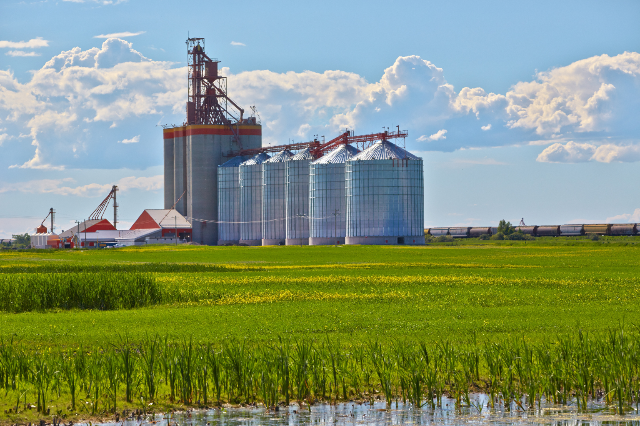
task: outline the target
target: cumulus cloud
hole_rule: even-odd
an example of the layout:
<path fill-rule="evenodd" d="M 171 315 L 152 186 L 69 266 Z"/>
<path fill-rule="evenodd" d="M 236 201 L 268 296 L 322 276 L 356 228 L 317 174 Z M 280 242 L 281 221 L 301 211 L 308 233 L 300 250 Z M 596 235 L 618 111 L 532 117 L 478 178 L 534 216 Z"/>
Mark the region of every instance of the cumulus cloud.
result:
<path fill-rule="evenodd" d="M 113 38 L 124 38 L 136 36 L 140 35 L 145 33 L 147 31 L 141 31 L 137 32 L 120 32 L 105 34 L 97 35 L 93 37 L 96 38 L 100 38 L 104 39 Z"/>
<path fill-rule="evenodd" d="M 232 41 L 230 44 L 233 46 L 245 46 L 247 45 L 241 42 Z"/>
<path fill-rule="evenodd" d="M 622 214 L 613 216 L 606 219 L 605 223 L 619 223 L 623 222 L 634 223 L 640 223 L 640 208 L 636 208 L 633 213 L 628 214 Z"/>
<path fill-rule="evenodd" d="M 41 37 L 37 37 L 28 41 L 23 41 L 15 42 L 4 40 L 0 40 L 0 48 L 25 49 L 33 49 L 38 48 L 47 47 L 49 42 Z"/>
<path fill-rule="evenodd" d="M 319 73 L 310 71 L 278 73 L 266 70 L 247 71 L 234 74 L 226 67 L 220 72 L 229 77 L 229 96 L 243 107 L 256 106 L 262 119 L 264 144 L 283 144 L 292 138 L 310 140 L 316 135 L 331 138 L 348 128 L 359 133 L 377 132 L 382 127 L 400 125 L 414 136 L 406 142 L 409 149 L 419 148 L 415 141 L 429 141 L 428 150 L 452 150 L 471 147 L 523 144 L 535 141 L 548 146 L 538 157 L 538 161 L 566 162 L 587 161 L 636 161 L 640 122 L 634 118 L 640 108 L 640 54 L 625 53 L 612 57 L 601 55 L 537 74 L 534 81 L 517 83 L 505 94 L 487 93 L 484 89 L 464 87 L 458 91 L 446 80 L 443 69 L 417 56 L 400 57 L 384 71 L 378 81 L 370 82 L 358 74 L 336 70 Z M 15 137 L 19 134 L 29 135 L 40 157 L 13 161 L 25 167 L 70 165 L 75 158 L 82 159 L 93 147 L 106 144 L 108 140 L 131 141 L 130 135 L 139 133 L 140 146 L 154 139 L 151 135 L 159 118 L 179 125 L 184 119 L 187 69 L 168 62 L 153 61 L 134 49 L 132 43 L 116 38 L 107 38 L 101 46 L 88 49 L 73 48 L 54 56 L 25 83 L 19 82 L 10 71 L 0 71 L 0 113 L 13 128 L 5 132 Z M 148 135 L 139 130 L 139 118 L 154 116 Z M 117 133 L 116 137 L 104 134 L 107 129 Z"/>
<path fill-rule="evenodd" d="M 420 141 L 435 141 L 439 140 L 446 139 L 446 135 L 447 131 L 446 129 L 442 129 L 437 132 L 436 133 L 429 136 L 424 135 L 420 136 L 417 140 Z"/>
<path fill-rule="evenodd" d="M 130 139 L 124 139 L 121 141 L 118 142 L 120 143 L 127 144 L 134 143 L 138 143 L 140 140 L 140 135 L 137 135 Z"/>
<path fill-rule="evenodd" d="M 72 178 L 63 178 L 61 179 L 41 179 L 15 183 L 0 185 L 0 193 L 15 192 L 42 194 L 52 194 L 64 196 L 94 197 L 106 194 L 112 189 L 112 183 L 104 184 L 93 183 L 76 186 L 70 186 L 76 181 Z M 148 191 L 155 191 L 163 188 L 163 175 L 146 177 L 137 177 L 133 176 L 122 178 L 115 183 L 121 191 L 126 191 L 136 189 Z"/>
<path fill-rule="evenodd" d="M 592 161 L 607 163 L 616 162 L 633 162 L 640 161 L 640 145 L 625 145 L 605 144 L 597 145 L 593 143 L 578 143 L 571 141 L 564 144 L 560 143 L 555 143 L 549 146 L 542 151 L 537 158 L 537 162 L 566 163 L 572 163 Z"/>
<path fill-rule="evenodd" d="M 61 170 L 75 158 L 82 158 L 81 153 L 100 144 L 102 136 L 108 140 L 108 135 L 90 136 L 95 125 L 103 122 L 113 124 L 145 116 L 170 114 L 184 111 L 186 69 L 167 62 L 152 61 L 133 48 L 131 43 L 114 37 L 103 41 L 102 46 L 85 50 L 77 48 L 62 52 L 47 61 L 41 69 L 34 71 L 31 80 L 26 83 L 19 82 L 10 71 L 0 71 L 0 113 L 7 117 L 6 123 L 12 128 L 13 132 L 28 135 L 35 150 L 33 158 L 16 167 Z"/>
<path fill-rule="evenodd" d="M 555 143 L 544 149 L 538 156 L 536 161 L 541 162 L 566 163 L 573 163 L 589 161 L 595 152 L 596 148 L 594 145 L 583 143 L 576 143 L 571 141 L 565 144 Z"/>
<path fill-rule="evenodd" d="M 8 56 L 19 57 L 34 57 L 41 56 L 40 53 L 34 52 L 19 51 L 13 50 L 14 51 L 9 51 L 4 54 Z"/>

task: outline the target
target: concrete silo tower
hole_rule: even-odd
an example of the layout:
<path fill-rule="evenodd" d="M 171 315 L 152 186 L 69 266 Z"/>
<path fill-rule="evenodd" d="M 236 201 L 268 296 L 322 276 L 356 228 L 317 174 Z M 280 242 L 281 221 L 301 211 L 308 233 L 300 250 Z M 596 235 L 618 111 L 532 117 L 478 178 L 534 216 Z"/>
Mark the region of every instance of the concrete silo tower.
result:
<path fill-rule="evenodd" d="M 194 242 L 202 244 L 213 245 L 218 243 L 218 178 L 217 167 L 231 158 L 232 153 L 245 149 L 260 148 L 262 144 L 262 129 L 255 117 L 244 118 L 244 110 L 227 96 L 227 78 L 220 76 L 218 69 L 219 60 L 209 58 L 205 53 L 203 38 L 189 38 L 187 42 L 188 58 L 188 99 L 186 107 L 187 120 L 182 126 L 164 128 L 164 177 L 165 189 L 164 200 L 165 208 L 170 208 L 176 203 L 176 210 L 187 218 L 192 224 Z"/>

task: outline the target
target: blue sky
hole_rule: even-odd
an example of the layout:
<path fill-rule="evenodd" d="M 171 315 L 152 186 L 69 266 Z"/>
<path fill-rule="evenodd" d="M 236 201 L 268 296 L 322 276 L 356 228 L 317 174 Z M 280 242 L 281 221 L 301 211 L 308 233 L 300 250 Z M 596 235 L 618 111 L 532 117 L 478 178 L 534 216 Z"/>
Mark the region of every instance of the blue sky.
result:
<path fill-rule="evenodd" d="M 635 1 L 441 2 L 230 2 L 192 1 L 188 3 L 164 1 L 0 1 L 0 237 L 32 230 L 53 206 L 58 213 L 58 231 L 89 215 L 115 183 L 119 185 L 122 225 L 133 222 L 143 209 L 163 207 L 161 124 L 182 123 L 186 98 L 186 35 L 205 37 L 208 55 L 219 58 L 229 79 L 229 95 L 247 109 L 255 104 L 261 116 L 265 143 L 278 144 L 311 139 L 315 134 L 331 137 L 347 127 L 363 134 L 398 125 L 410 132 L 405 146 L 425 159 L 425 225 L 491 225 L 503 218 L 537 224 L 610 221 L 640 221 L 640 204 L 635 196 L 640 157 L 640 25 L 640 3 Z"/>

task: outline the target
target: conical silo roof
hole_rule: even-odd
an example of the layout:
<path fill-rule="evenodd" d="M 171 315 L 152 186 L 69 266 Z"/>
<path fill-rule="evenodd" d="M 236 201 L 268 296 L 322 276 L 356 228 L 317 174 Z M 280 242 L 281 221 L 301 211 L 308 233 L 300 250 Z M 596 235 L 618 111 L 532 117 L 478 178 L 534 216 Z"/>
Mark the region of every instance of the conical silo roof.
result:
<path fill-rule="evenodd" d="M 313 160 L 314 158 L 310 150 L 310 148 L 306 148 L 293 156 L 289 159 L 290 161 L 309 160 Z"/>
<path fill-rule="evenodd" d="M 218 167 L 239 167 L 246 159 L 246 157 L 242 156 L 237 156 L 230 159 Z"/>
<path fill-rule="evenodd" d="M 402 148 L 388 141 L 384 140 L 376 143 L 360 153 L 351 158 L 349 161 L 368 160 L 406 159 L 419 160 L 422 159 L 414 155 Z"/>
<path fill-rule="evenodd" d="M 356 148 L 350 145 L 341 145 L 327 154 L 312 163 L 313 164 L 335 164 L 344 163 L 349 160 L 359 152 Z"/>
<path fill-rule="evenodd" d="M 241 166 L 244 166 L 261 164 L 270 158 L 272 158 L 267 154 L 263 152 L 258 154 L 246 161 L 242 163 L 241 162 Z"/>
<path fill-rule="evenodd" d="M 293 155 L 290 151 L 285 149 L 272 156 L 272 157 L 265 161 L 263 162 L 266 163 L 277 163 L 284 162 L 290 159 Z"/>

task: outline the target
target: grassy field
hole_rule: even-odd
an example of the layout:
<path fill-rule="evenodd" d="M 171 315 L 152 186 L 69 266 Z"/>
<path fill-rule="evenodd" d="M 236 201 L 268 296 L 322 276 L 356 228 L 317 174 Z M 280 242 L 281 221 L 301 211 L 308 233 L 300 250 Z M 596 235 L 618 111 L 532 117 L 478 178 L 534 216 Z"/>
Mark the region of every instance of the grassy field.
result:
<path fill-rule="evenodd" d="M 13 277 L 54 272 L 98 273 L 116 267 L 126 271 L 152 271 L 163 292 L 162 303 L 136 310 L 55 310 L 18 313 L 0 313 L 0 330 L 4 337 L 12 336 L 28 345 L 76 346 L 81 343 L 94 345 L 112 341 L 125 334 L 134 341 L 153 333 L 178 337 L 191 336 L 196 341 L 214 342 L 222 338 L 247 338 L 253 341 L 276 340 L 279 336 L 306 337 L 337 337 L 345 339 L 392 338 L 431 342 L 445 337 L 452 341 L 465 341 L 474 330 L 483 338 L 492 339 L 512 335 L 526 335 L 533 339 L 581 328 L 592 331 L 605 330 L 622 322 L 634 324 L 640 311 L 640 250 L 634 237 L 622 242 L 577 240 L 559 242 L 485 242 L 431 245 L 426 247 L 368 247 L 364 246 L 320 247 L 155 247 L 92 251 L 0 251 L 0 274 Z"/>
<path fill-rule="evenodd" d="M 271 405 L 291 399 L 366 399 L 375 394 L 418 401 L 425 395 L 448 393 L 463 401 L 465 392 L 477 386 L 506 400 L 527 393 L 535 405 L 537 394 L 567 402 L 572 390 L 585 397 L 602 388 L 620 412 L 639 395 L 640 341 L 636 325 L 640 307 L 640 241 L 639 237 L 599 239 L 538 239 L 534 241 L 461 241 L 424 246 L 232 247 L 159 246 L 89 251 L 0 251 L 0 338 L 0 407 L 15 407 L 4 417 L 4 423 L 37 419 L 36 410 L 66 416 L 76 412 L 83 418 L 111 413 L 122 407 L 147 409 L 146 401 L 154 401 L 157 407 L 263 400 Z M 86 403 L 81 410 L 70 402 L 77 393 Z"/>

